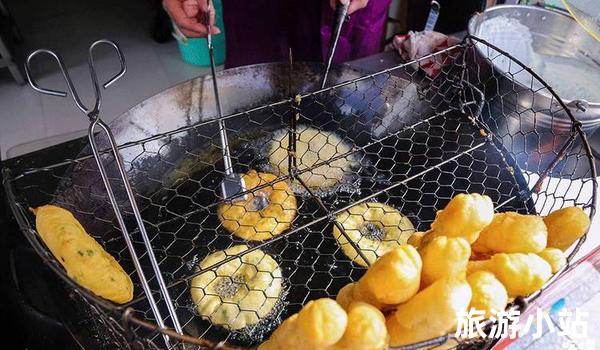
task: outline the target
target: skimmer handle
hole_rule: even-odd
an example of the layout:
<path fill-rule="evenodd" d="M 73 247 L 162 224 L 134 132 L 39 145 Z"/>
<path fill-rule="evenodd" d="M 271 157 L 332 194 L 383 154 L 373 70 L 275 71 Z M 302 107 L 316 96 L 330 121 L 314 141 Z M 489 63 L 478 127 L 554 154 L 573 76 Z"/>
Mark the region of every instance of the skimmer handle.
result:
<path fill-rule="evenodd" d="M 338 1 L 336 7 L 334 15 L 333 27 L 332 37 L 331 35 L 330 41 L 326 63 L 326 67 L 322 78 L 321 85 L 321 89 L 325 88 L 328 76 L 335 53 L 337 45 L 343 24 L 347 17 L 348 10 L 350 5 L 350 1 L 344 4 Z"/>

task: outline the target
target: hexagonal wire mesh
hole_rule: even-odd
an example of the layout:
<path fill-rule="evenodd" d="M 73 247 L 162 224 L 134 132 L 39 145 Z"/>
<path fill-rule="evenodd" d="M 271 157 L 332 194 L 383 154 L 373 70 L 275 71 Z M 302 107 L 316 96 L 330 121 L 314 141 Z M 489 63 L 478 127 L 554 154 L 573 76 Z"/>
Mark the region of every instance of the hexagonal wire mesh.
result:
<path fill-rule="evenodd" d="M 168 333 L 171 340 L 208 347 L 251 347 L 263 341 L 283 319 L 298 311 L 310 299 L 335 296 L 344 285 L 357 280 L 376 257 L 406 240 L 415 231 L 427 231 L 437 212 L 457 193 L 476 192 L 490 196 L 498 210 L 545 215 L 564 206 L 580 206 L 592 217 L 595 210 L 596 172 L 582 125 L 571 114 L 564 104 L 537 75 L 507 54 L 478 39 L 469 38 L 458 45 L 411 62 L 330 87 L 223 117 L 232 148 L 235 171 L 244 174 L 248 198 L 222 201 L 218 186 L 224 175 L 217 121 L 213 119 L 119 146 L 140 211 L 185 336 L 158 328 L 116 221 L 92 155 L 87 154 L 37 169 L 4 169 L 5 185 L 15 214 L 26 236 L 48 264 L 92 303 L 102 306 L 116 317 L 125 312 L 126 328 L 146 347 L 167 347 L 160 333 Z M 134 301 L 120 306 L 100 299 L 71 281 L 35 232 L 34 219 L 26 209 L 51 202 L 71 211 L 83 225 L 130 274 L 136 287 Z M 166 315 L 165 299 L 159 288 L 112 158 L 107 151 L 102 156 L 142 266 L 162 314 Z M 431 78 L 418 67 L 439 67 L 440 73 Z M 551 104 L 540 105 L 537 94 L 552 95 Z M 498 71 L 498 60 L 510 64 L 507 72 Z M 473 345 L 456 341 L 451 347 Z M 165 317 L 165 325 L 173 325 L 171 317 Z M 569 255 L 569 260 L 581 244 L 583 238 Z"/>

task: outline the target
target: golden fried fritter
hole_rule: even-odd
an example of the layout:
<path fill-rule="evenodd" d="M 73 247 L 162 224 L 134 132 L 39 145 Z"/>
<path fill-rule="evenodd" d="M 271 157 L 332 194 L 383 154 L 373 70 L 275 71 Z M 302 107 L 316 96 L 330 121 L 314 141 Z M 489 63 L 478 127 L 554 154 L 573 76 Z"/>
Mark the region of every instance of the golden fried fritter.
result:
<path fill-rule="evenodd" d="M 564 251 L 570 247 L 574 242 L 586 233 L 590 226 L 590 221 L 589 217 L 581 208 L 575 207 L 568 207 L 553 212 L 544 218 L 544 221 L 548 230 L 548 247 L 558 248 Z"/>
<path fill-rule="evenodd" d="M 426 340 L 443 335 L 452 330 L 457 325 L 457 313 L 466 311 L 472 297 L 471 288 L 464 278 L 446 277 L 436 281 L 428 287 L 419 292 L 407 302 L 398 306 L 395 312 L 388 316 L 386 324 L 390 335 L 390 346 L 399 346 Z"/>
<path fill-rule="evenodd" d="M 472 245 L 473 251 L 480 253 L 495 253 L 499 252 L 508 253 L 537 253 L 542 251 L 546 246 L 548 233 L 546 227 L 542 218 L 534 215 L 524 215 L 514 212 L 505 212 L 501 213 L 496 213 L 491 223 L 481 231 L 479 237 Z"/>
<path fill-rule="evenodd" d="M 537 254 L 546 261 L 551 267 L 552 274 L 558 272 L 562 267 L 566 265 L 567 261 L 566 257 L 563 251 L 557 248 L 546 248 L 541 252 Z"/>
<path fill-rule="evenodd" d="M 75 282 L 101 297 L 120 304 L 131 301 L 133 297 L 133 284 L 129 276 L 115 259 L 92 237 L 88 234 L 78 220 L 68 210 L 52 205 L 45 205 L 32 210 L 36 216 L 36 228 L 42 239 L 55 257 L 65 269 L 67 273 Z"/>
<path fill-rule="evenodd" d="M 328 298 L 324 298 L 311 301 L 304 306 L 298 314 L 297 324 L 300 333 L 307 339 L 303 340 L 317 349 L 322 349 L 330 346 L 338 342 L 342 337 L 348 324 L 348 318 L 347 314 L 341 306 L 333 300 Z"/>
<path fill-rule="evenodd" d="M 424 247 L 420 249 L 423 265 L 421 277 L 421 288 L 428 286 L 436 280 L 443 277 L 448 276 L 465 277 L 467 266 L 471 253 L 471 247 L 467 241 L 460 237 L 453 237 L 439 236 L 434 238 Z"/>
<path fill-rule="evenodd" d="M 341 340 L 326 350 L 380 350 L 387 349 L 389 338 L 387 331 L 385 318 L 381 311 L 371 305 L 361 302 L 353 302 L 348 309 L 348 324 Z"/>
<path fill-rule="evenodd" d="M 361 293 L 369 299 L 373 299 L 378 303 L 392 305 L 401 303 L 409 299 L 419 290 L 422 261 L 416 249 L 410 245 L 404 245 L 393 249 L 381 257 L 371 266 L 359 281 L 355 291 Z M 358 299 L 360 301 L 364 301 L 368 302 L 370 300 Z"/>
<path fill-rule="evenodd" d="M 493 218 L 494 208 L 491 199 L 487 196 L 475 193 L 470 194 L 459 194 L 452 199 L 443 210 L 438 211 L 435 219 L 431 226 L 434 236 L 463 237 L 471 244 L 478 238 L 480 231 L 490 224 Z"/>
<path fill-rule="evenodd" d="M 472 297 L 470 307 L 471 308 L 485 312 L 485 317 L 491 316 L 505 309 L 508 302 L 508 295 L 505 287 L 491 272 L 485 271 L 478 271 L 468 276 L 467 280 L 472 290 Z"/>
<path fill-rule="evenodd" d="M 507 290 L 509 297 L 526 296 L 540 289 L 543 285 L 552 275 L 551 267 L 544 259 L 533 253 L 497 253 L 488 260 L 476 261 L 470 261 L 468 267 L 468 274 L 478 271 L 487 271 L 491 272 L 500 280 Z"/>

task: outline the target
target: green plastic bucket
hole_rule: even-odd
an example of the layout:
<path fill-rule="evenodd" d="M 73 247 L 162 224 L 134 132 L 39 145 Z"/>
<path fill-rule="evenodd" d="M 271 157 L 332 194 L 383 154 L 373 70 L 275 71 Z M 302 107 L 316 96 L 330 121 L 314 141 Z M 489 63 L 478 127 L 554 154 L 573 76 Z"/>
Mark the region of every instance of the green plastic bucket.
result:
<path fill-rule="evenodd" d="M 184 62 L 185 62 L 191 65 L 207 67 L 210 66 L 210 59 L 209 57 L 206 38 L 190 38 L 182 39 L 176 37 L 180 54 Z M 224 63 L 226 55 L 225 30 L 223 21 L 221 0 L 214 0 L 213 3 L 215 7 L 216 15 L 215 21 L 217 26 L 221 31 L 221 33 L 212 36 L 214 51 L 215 64 L 220 65 Z"/>

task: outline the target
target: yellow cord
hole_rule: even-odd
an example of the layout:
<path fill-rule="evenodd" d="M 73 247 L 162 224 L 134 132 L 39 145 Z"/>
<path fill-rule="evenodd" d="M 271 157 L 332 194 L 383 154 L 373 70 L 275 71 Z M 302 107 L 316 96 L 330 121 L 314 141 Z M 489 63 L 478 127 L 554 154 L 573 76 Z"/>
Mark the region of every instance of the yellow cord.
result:
<path fill-rule="evenodd" d="M 599 34 L 597 30 L 594 30 L 594 27 L 598 27 L 599 26 L 589 25 L 588 21 L 576 15 L 576 12 L 572 7 L 567 0 L 561 0 L 565 7 L 569 12 L 574 19 L 583 27 L 585 31 L 589 34 L 595 39 L 600 42 L 600 32 Z"/>

